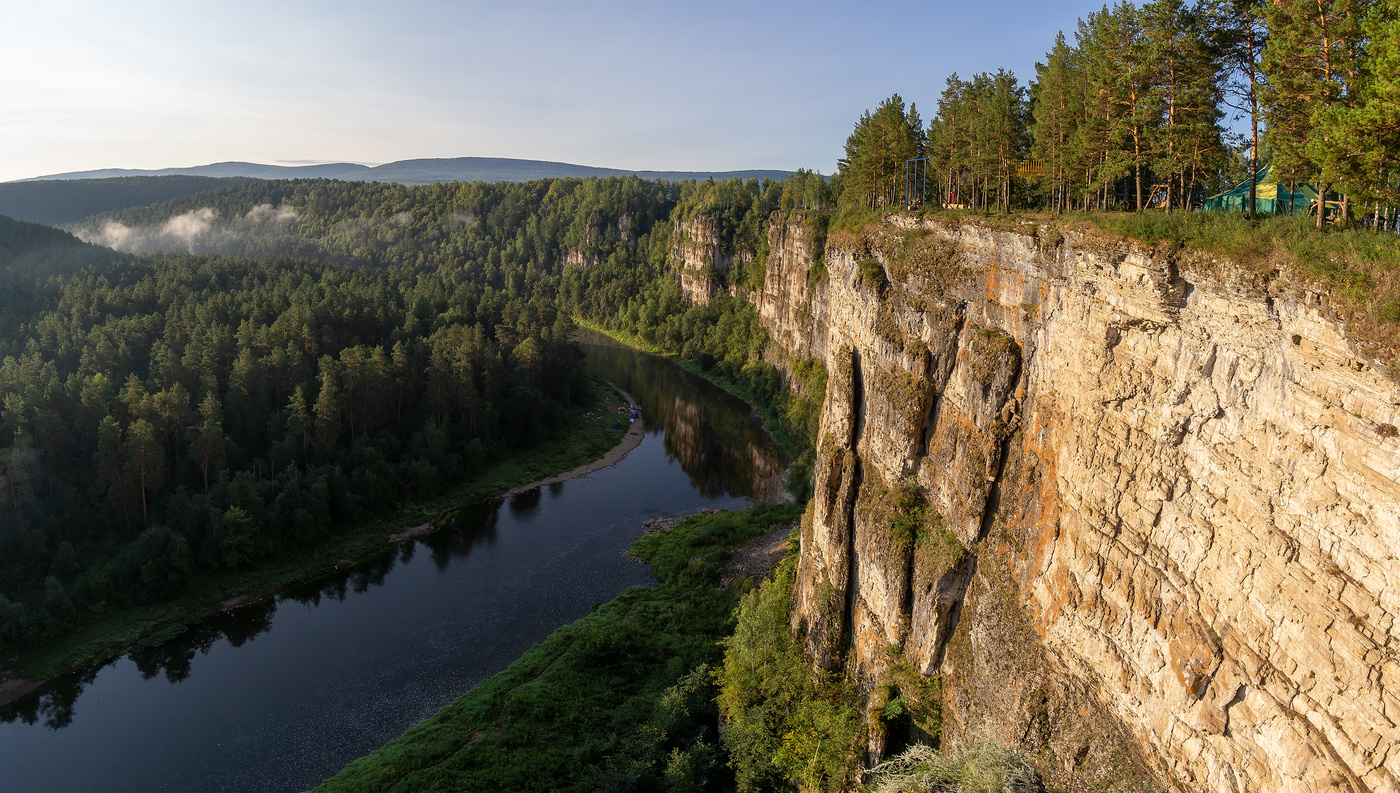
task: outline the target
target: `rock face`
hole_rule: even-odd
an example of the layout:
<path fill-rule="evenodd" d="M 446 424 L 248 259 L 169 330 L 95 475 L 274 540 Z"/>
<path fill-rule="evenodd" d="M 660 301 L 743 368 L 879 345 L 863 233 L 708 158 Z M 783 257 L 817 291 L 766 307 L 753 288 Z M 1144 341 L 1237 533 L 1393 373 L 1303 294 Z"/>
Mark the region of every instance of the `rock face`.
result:
<path fill-rule="evenodd" d="M 834 235 L 821 253 L 799 223 L 774 218 L 763 293 L 752 297 L 773 337 L 794 355 L 824 357 L 829 375 L 819 443 L 814 513 L 804 526 L 793 620 L 817 664 L 845 669 L 873 693 L 898 667 L 941 677 L 944 734 L 995 737 L 1033 757 L 1048 781 L 1077 791 L 1113 779 L 1152 776 L 1182 791 L 1400 791 L 1400 436 L 1400 390 L 1351 346 L 1324 298 L 1275 274 L 1261 277 L 1204 257 L 1175 256 L 1078 232 L 1066 238 L 1028 223 L 1016 232 L 902 217 L 860 234 Z M 941 517 L 913 534 L 894 525 L 890 504 L 913 493 Z M 871 715 L 871 759 L 895 750 Z M 825 276 L 809 280 L 818 253 L 825 254 Z M 713 252 L 684 261 L 715 262 Z"/>
<path fill-rule="evenodd" d="M 720 291 L 730 291 L 728 280 L 737 263 L 741 267 L 753 259 L 751 252 L 727 253 L 716 223 L 705 214 L 697 214 L 692 217 L 678 219 L 674 228 L 669 256 L 675 269 L 683 296 L 688 302 L 705 304 Z"/>
<path fill-rule="evenodd" d="M 765 263 L 765 277 L 762 291 L 749 296 L 757 309 L 763 324 L 775 341 L 788 353 L 799 358 L 825 359 L 827 334 L 826 305 L 827 290 L 813 288 L 820 282 L 812 268 L 824 251 L 814 249 L 817 244 L 814 232 L 800 216 L 791 218 L 775 215 L 768 228 L 769 253 Z"/>

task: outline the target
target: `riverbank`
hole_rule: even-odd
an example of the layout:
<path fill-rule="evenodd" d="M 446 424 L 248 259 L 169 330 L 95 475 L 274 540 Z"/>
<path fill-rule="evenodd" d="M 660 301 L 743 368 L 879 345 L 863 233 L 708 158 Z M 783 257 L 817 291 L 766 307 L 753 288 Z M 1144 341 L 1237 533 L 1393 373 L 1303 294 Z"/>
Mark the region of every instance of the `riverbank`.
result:
<path fill-rule="evenodd" d="M 438 498 L 406 504 L 390 515 L 368 520 L 317 546 L 272 561 L 249 570 L 207 576 L 196 588 L 176 600 L 98 618 L 49 646 L 8 659 L 0 679 L 0 706 L 19 699 L 50 678 L 70 670 L 103 663 L 130 651 L 158 646 L 184 633 L 192 624 L 213 613 L 264 600 L 306 581 L 319 578 L 404 540 L 430 533 L 445 515 L 486 497 L 507 496 L 538 486 L 582 476 L 616 463 L 639 444 L 645 431 L 640 419 L 625 430 L 616 430 L 597 413 L 614 407 L 623 423 L 634 399 L 609 384 L 610 394 L 601 405 L 578 411 L 560 436 L 545 444 L 518 452 Z"/>
<path fill-rule="evenodd" d="M 712 671 L 723 656 L 720 640 L 732 633 L 734 608 L 751 585 L 749 577 L 725 581 L 734 555 L 757 538 L 790 532 L 803 507 L 791 503 L 690 516 L 674 528 L 637 538 L 629 553 L 651 563 L 658 586 L 630 588 L 586 617 L 558 629 L 508 667 L 380 749 L 352 763 L 317 789 L 323 791 L 451 789 L 472 790 L 599 789 L 627 779 L 637 789 L 704 789 L 733 783 L 720 746 Z"/>
<path fill-rule="evenodd" d="M 666 351 L 624 332 L 609 329 L 601 325 L 582 318 L 574 317 L 575 324 L 601 334 L 617 342 L 668 360 L 685 370 L 704 379 L 747 403 L 775 442 L 785 450 L 791 460 L 797 460 L 810 445 L 788 433 L 774 408 L 760 400 L 742 384 L 720 375 L 712 369 L 708 371 L 677 353 Z"/>

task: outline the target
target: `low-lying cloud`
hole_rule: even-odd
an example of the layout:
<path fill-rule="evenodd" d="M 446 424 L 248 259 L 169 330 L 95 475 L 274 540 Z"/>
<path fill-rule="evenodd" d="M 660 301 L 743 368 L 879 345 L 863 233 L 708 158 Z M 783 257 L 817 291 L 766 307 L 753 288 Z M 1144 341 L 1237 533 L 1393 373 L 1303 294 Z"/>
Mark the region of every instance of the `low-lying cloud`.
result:
<path fill-rule="evenodd" d="M 276 233 L 299 216 L 295 209 L 285 205 L 259 204 L 241 216 L 225 219 L 212 207 L 203 207 L 172 217 L 160 224 L 134 226 L 112 220 L 103 221 L 100 226 L 79 227 L 74 233 L 84 241 L 131 253 L 180 250 L 192 253 L 228 253 L 254 238 Z"/>

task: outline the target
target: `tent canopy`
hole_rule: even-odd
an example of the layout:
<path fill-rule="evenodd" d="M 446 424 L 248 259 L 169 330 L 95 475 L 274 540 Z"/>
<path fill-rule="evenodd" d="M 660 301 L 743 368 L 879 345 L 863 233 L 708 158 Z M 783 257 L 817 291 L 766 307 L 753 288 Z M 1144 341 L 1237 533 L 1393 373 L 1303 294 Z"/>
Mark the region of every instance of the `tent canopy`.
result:
<path fill-rule="evenodd" d="M 1256 173 L 1256 212 L 1263 214 L 1289 214 L 1291 196 L 1292 214 L 1307 214 L 1311 201 L 1317 198 L 1317 191 L 1307 182 L 1295 183 L 1291 194 L 1287 185 L 1280 185 L 1273 177 L 1272 165 L 1267 165 Z M 1244 211 L 1247 207 L 1250 180 L 1246 179 L 1229 190 L 1205 199 L 1203 209 L 1210 211 Z"/>

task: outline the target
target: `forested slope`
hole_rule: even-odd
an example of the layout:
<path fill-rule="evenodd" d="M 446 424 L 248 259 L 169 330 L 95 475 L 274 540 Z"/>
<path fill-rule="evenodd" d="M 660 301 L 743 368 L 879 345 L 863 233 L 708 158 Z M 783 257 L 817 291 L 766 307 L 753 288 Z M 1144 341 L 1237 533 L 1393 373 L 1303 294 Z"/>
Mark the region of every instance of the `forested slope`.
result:
<path fill-rule="evenodd" d="M 667 262 L 679 223 L 702 212 L 718 219 L 735 246 L 760 249 L 763 223 L 781 199 L 782 183 L 738 182 L 673 185 L 628 178 L 412 187 L 325 181 L 249 182 L 104 216 L 93 222 L 160 239 L 156 252 L 128 254 L 86 244 L 60 231 L 25 223 L 6 238 L 9 267 L 31 266 L 27 290 L 5 296 L 6 333 L 0 340 L 0 463 L 5 494 L 0 523 L 0 642 L 15 648 L 41 648 L 88 619 L 180 595 L 208 574 L 225 574 L 321 541 L 355 519 L 433 494 L 508 452 L 547 439 L 586 390 L 577 349 L 567 339 L 573 315 L 685 355 L 741 391 L 777 408 L 803 438 L 815 409 L 789 410 L 778 370 L 762 359 L 767 340 L 747 302 L 728 298 L 701 307 L 684 304 Z"/>
<path fill-rule="evenodd" d="M 75 222 L 98 213 L 163 202 L 176 197 L 210 190 L 242 180 L 235 178 L 218 178 L 202 176 L 130 176 L 118 178 L 105 178 L 11 182 L 0 184 L 0 214 L 23 220 L 55 225 Z"/>

